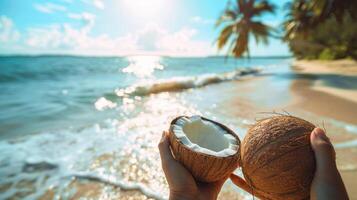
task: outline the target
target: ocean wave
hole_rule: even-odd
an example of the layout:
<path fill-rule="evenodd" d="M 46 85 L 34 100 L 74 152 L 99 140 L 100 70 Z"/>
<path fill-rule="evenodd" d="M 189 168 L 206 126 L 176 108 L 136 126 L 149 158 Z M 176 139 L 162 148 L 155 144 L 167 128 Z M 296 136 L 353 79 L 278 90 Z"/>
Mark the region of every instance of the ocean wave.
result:
<path fill-rule="evenodd" d="M 145 82 L 139 83 L 129 87 L 121 89 L 118 89 L 114 92 L 119 96 L 129 96 L 133 95 L 142 96 L 156 93 L 167 92 L 179 91 L 187 89 L 203 87 L 204 86 L 223 82 L 236 80 L 243 76 L 250 75 L 258 74 L 261 70 L 257 68 L 247 68 L 245 69 L 241 69 L 230 72 L 223 73 L 217 74 L 206 74 L 198 76 L 182 77 L 175 77 L 170 79 L 158 80 L 151 82 Z"/>
<path fill-rule="evenodd" d="M 133 183 L 129 183 L 122 181 L 117 180 L 110 177 L 106 177 L 102 175 L 97 175 L 89 173 L 76 173 L 78 174 L 74 174 L 70 175 L 70 177 L 74 177 L 78 179 L 82 179 L 97 182 L 116 187 L 118 187 L 122 190 L 127 191 L 137 191 L 143 194 L 148 198 L 156 199 L 158 200 L 162 200 L 167 199 L 162 195 L 153 191 L 146 186 L 144 184 L 135 182 Z"/>
<path fill-rule="evenodd" d="M 76 179 L 86 180 L 96 183 L 102 183 L 109 186 L 117 187 L 124 191 L 135 191 L 153 199 L 166 199 L 166 193 L 156 189 L 152 183 L 145 184 L 136 179 L 130 181 L 124 181 L 124 178 L 119 175 L 121 170 L 129 170 L 130 165 L 120 162 L 125 157 L 129 160 L 137 157 L 129 157 L 135 153 L 128 155 L 123 150 L 133 146 L 129 138 L 135 138 L 134 134 L 117 133 L 115 120 L 110 120 L 99 126 L 98 124 L 79 130 L 63 130 L 56 132 L 49 132 L 16 139 L 9 141 L 0 141 L 0 173 L 2 178 L 0 180 L 0 187 L 8 186 L 0 194 L 0 199 L 9 199 L 20 193 L 26 193 L 25 199 L 38 199 L 47 193 L 50 188 L 54 189 L 54 195 L 63 197 L 63 199 L 70 199 L 78 188 L 69 185 Z M 20 188 L 16 187 L 23 182 L 28 183 L 28 187 L 34 187 L 33 191 L 29 192 L 27 187 Z M 107 157 L 108 162 L 101 162 L 101 156 Z M 157 160 L 157 159 L 147 161 L 147 165 Z M 145 160 L 140 160 L 140 164 L 145 164 Z M 109 162 L 110 159 L 116 160 L 117 162 Z"/>

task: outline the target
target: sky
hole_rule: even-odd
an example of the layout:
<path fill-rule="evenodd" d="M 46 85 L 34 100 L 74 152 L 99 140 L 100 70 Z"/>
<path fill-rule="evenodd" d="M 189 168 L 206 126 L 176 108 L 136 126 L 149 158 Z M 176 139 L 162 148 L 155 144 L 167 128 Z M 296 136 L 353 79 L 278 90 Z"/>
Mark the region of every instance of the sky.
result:
<path fill-rule="evenodd" d="M 215 22 L 225 8 L 228 0 L 50 0 L 0 0 L 0 54 L 28 54 L 32 55 L 47 54 L 58 54 L 111 56 L 142 55 L 191 56 L 206 56 L 223 55 L 225 51 L 217 51 L 214 41 L 218 36 L 220 29 L 213 26 Z M 275 39 L 269 39 L 269 45 L 258 44 L 251 38 L 249 44 L 251 56 L 283 56 L 290 55 L 287 44 Z M 275 15 L 264 15 L 261 20 L 274 27 L 278 26 L 284 18 L 283 6 L 288 0 L 271 0 L 270 2 L 276 4 L 277 8 Z"/>

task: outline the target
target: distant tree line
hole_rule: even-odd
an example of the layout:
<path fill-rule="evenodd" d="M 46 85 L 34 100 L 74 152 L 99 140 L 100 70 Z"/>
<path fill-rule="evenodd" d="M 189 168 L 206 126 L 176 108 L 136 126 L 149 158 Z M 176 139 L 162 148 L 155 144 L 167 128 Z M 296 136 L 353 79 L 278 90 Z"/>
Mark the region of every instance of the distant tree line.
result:
<path fill-rule="evenodd" d="M 249 38 L 254 37 L 257 43 L 262 42 L 268 44 L 268 37 L 277 37 L 288 43 L 290 49 L 296 58 L 307 59 L 333 59 L 350 58 L 357 59 L 357 0 L 293 0 L 284 6 L 284 10 L 288 12 L 285 20 L 279 29 L 274 29 L 261 21 L 261 15 L 268 13 L 275 13 L 276 6 L 265 0 L 236 0 L 236 3 L 229 2 L 221 17 L 217 21 L 216 27 L 223 27 L 217 40 L 217 45 L 218 49 L 227 49 L 227 55 L 238 57 L 245 55 L 249 56 Z"/>

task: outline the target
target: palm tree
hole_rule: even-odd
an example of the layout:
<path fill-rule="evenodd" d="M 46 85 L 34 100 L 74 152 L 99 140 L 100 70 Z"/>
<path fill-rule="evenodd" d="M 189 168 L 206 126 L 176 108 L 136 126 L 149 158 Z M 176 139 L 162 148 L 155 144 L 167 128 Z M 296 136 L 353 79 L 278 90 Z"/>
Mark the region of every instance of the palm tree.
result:
<path fill-rule="evenodd" d="M 236 3 L 233 5 L 229 2 L 224 12 L 221 16 L 216 23 L 216 27 L 223 26 L 221 31 L 217 40 L 217 46 L 220 51 L 223 48 L 229 43 L 227 55 L 232 55 L 235 57 L 240 57 L 246 52 L 249 58 L 249 36 L 253 35 L 257 43 L 262 42 L 266 44 L 268 43 L 268 37 L 272 29 L 271 27 L 263 23 L 257 19 L 266 13 L 274 13 L 275 6 L 271 4 L 267 1 L 249 0 L 236 0 Z"/>
<path fill-rule="evenodd" d="M 340 23 L 342 23 L 344 17 L 347 12 L 354 20 L 357 19 L 356 8 L 357 10 L 357 2 L 354 0 L 313 0 L 311 2 L 313 10 L 319 19 L 319 22 L 322 22 L 332 16 L 336 18 L 336 20 Z"/>
<path fill-rule="evenodd" d="M 284 40 L 289 40 L 289 41 L 297 39 L 302 40 L 306 40 L 310 32 L 315 30 L 313 29 L 320 24 L 321 24 L 331 17 L 333 17 L 340 23 L 342 23 L 344 15 L 347 13 L 356 20 L 357 18 L 356 10 L 357 8 L 357 0 L 294 0 L 288 3 L 285 7 L 289 11 L 287 15 L 287 20 L 283 24 L 285 32 Z"/>
<path fill-rule="evenodd" d="M 313 7 L 317 5 L 312 4 L 311 1 L 305 0 L 295 0 L 292 2 L 290 2 L 285 5 L 285 8 L 289 11 L 287 15 L 287 19 L 283 24 L 283 26 L 285 30 L 284 40 L 290 40 L 290 41 L 295 39 L 300 38 L 306 39 L 310 30 L 315 26 L 317 19 L 316 14 L 314 11 Z"/>

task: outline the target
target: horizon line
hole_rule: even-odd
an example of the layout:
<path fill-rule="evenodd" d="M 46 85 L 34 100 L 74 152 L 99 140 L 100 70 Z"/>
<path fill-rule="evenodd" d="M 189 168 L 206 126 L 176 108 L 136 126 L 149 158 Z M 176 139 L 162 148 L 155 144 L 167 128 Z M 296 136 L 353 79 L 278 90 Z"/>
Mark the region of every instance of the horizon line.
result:
<path fill-rule="evenodd" d="M 157 56 L 162 57 L 183 58 L 211 58 L 218 57 L 216 58 L 224 57 L 228 59 L 249 59 L 248 57 L 244 56 L 238 58 L 232 57 L 234 56 L 220 55 L 203 55 L 199 56 L 195 55 L 191 56 L 181 55 L 176 56 L 168 55 L 162 55 L 142 54 L 138 54 L 118 55 L 96 55 L 66 54 L 50 54 L 52 53 L 46 54 L 47 53 L 41 54 L 24 54 L 18 53 L 20 54 L 0 54 L 0 57 L 99 57 L 103 58 L 120 57 L 144 56 Z M 291 55 L 257 55 L 253 56 L 250 56 L 250 58 L 292 58 L 295 56 Z"/>

